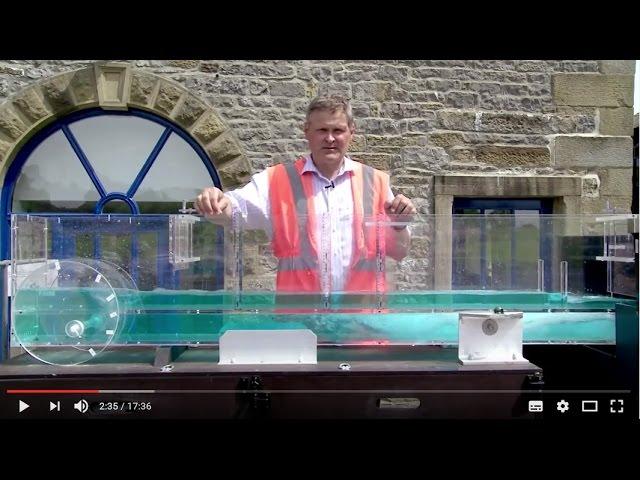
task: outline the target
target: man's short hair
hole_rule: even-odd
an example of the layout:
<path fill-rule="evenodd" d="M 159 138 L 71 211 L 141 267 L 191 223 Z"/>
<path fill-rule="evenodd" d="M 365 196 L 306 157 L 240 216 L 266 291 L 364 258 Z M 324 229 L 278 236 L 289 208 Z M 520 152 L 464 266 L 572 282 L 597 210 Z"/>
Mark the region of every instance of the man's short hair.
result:
<path fill-rule="evenodd" d="M 335 95 L 317 96 L 311 101 L 307 109 L 306 120 L 308 123 L 310 115 L 314 111 L 329 111 L 332 113 L 339 111 L 344 112 L 347 118 L 348 124 L 351 128 L 355 128 L 355 122 L 353 116 L 352 108 L 349 99 L 341 95 L 333 94 Z"/>

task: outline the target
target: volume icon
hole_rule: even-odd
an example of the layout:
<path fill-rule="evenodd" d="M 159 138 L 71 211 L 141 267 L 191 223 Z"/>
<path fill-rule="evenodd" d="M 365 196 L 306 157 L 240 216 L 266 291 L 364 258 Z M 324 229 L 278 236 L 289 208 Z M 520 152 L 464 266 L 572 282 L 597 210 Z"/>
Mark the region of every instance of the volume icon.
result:
<path fill-rule="evenodd" d="M 74 404 L 74 409 L 78 410 L 79 412 L 83 413 L 87 412 L 88 408 L 88 404 L 86 400 L 82 399 L 81 400 Z"/>

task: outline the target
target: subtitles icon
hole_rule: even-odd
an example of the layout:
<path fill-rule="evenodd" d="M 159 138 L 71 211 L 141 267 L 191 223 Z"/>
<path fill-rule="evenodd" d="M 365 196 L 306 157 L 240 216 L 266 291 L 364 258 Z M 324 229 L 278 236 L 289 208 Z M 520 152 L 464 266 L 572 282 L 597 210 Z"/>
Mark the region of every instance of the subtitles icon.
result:
<path fill-rule="evenodd" d="M 590 413 L 598 412 L 598 401 L 596 400 L 583 400 L 582 403 L 582 412 L 592 412 Z"/>
<path fill-rule="evenodd" d="M 541 400 L 530 400 L 528 403 L 528 408 L 529 412 L 542 412 L 543 410 L 543 401 Z"/>

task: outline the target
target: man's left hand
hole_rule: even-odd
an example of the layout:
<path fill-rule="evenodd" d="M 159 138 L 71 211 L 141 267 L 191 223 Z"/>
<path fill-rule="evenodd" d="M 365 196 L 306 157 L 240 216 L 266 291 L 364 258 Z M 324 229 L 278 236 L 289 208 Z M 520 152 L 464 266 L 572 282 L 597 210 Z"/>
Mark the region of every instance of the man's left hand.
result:
<path fill-rule="evenodd" d="M 412 202 L 408 198 L 401 194 L 399 194 L 394 198 L 392 202 L 385 202 L 385 209 L 388 214 L 403 215 L 409 215 L 417 213 L 416 209 Z"/>
<path fill-rule="evenodd" d="M 409 222 L 413 220 L 413 215 L 417 213 L 417 210 L 410 199 L 401 194 L 399 194 L 394 198 L 392 202 L 385 202 L 385 210 L 392 220 L 398 221 Z"/>

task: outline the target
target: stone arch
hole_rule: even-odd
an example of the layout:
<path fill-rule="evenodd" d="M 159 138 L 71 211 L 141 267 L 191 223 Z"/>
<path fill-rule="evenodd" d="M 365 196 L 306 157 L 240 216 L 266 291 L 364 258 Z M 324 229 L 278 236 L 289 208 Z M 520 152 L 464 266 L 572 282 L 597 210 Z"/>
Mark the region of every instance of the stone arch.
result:
<path fill-rule="evenodd" d="M 25 88 L 9 98 L 0 107 L 0 182 L 4 183 L 4 176 L 20 148 L 39 130 L 57 118 L 79 110 L 96 107 L 120 110 L 135 108 L 146 110 L 180 125 L 199 143 L 210 156 L 225 190 L 242 186 L 249 181 L 252 171 L 250 163 L 240 144 L 230 128 L 212 107 L 177 83 L 155 74 L 137 70 L 126 62 L 99 62 L 90 67 L 49 77 Z"/>

